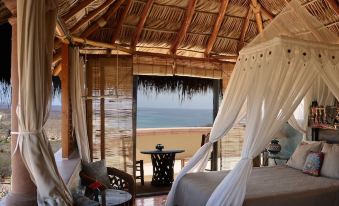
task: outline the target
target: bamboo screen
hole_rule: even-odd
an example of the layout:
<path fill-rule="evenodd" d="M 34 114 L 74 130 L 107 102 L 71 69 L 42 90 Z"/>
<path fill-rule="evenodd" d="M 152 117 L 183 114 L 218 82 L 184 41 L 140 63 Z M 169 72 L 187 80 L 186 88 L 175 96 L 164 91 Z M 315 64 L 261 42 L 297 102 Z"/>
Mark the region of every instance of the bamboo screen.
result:
<path fill-rule="evenodd" d="M 107 166 L 114 167 L 127 172 L 133 175 L 133 119 L 133 86 L 132 57 L 120 57 L 107 58 L 97 57 L 92 57 L 88 58 L 87 71 L 87 80 L 88 94 L 87 99 L 90 105 L 86 111 L 93 113 L 86 121 L 92 122 L 93 146 L 93 160 L 106 159 Z M 103 144 L 105 148 L 103 151 Z"/>
<path fill-rule="evenodd" d="M 245 125 L 241 124 L 238 124 L 233 126 L 233 127 L 224 138 L 222 138 L 220 142 L 221 162 L 221 170 L 228 170 L 233 169 L 233 168 L 240 159 L 241 157 L 242 146 L 244 139 L 245 129 Z"/>
<path fill-rule="evenodd" d="M 222 79 L 227 76 L 232 72 L 234 65 L 233 63 L 210 61 L 205 60 L 183 59 L 177 59 L 166 57 L 160 57 L 143 55 L 133 55 L 133 75 L 143 75 L 166 76 L 174 76 L 172 75 L 194 77 L 216 79 Z"/>

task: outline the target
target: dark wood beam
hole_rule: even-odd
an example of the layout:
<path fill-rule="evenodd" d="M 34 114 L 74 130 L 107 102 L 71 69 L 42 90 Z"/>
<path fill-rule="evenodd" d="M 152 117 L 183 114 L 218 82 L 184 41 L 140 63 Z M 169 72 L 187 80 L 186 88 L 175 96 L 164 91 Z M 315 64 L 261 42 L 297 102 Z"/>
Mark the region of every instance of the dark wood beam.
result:
<path fill-rule="evenodd" d="M 332 9 L 337 13 L 335 14 L 339 15 L 339 8 L 338 1 L 336 0 L 325 0 L 329 5 L 331 9 Z"/>
<path fill-rule="evenodd" d="M 100 28 L 105 26 L 107 24 L 117 11 L 125 0 L 116 0 L 110 7 L 103 16 L 96 21 L 91 24 L 81 35 L 81 37 L 86 38 L 90 36 L 94 33 Z"/>
<path fill-rule="evenodd" d="M 221 2 L 219 11 L 218 16 L 214 25 L 213 31 L 212 32 L 208 40 L 207 46 L 205 52 L 205 56 L 208 56 L 210 53 L 216 40 L 225 15 L 226 11 L 229 1 L 230 0 L 222 0 Z"/>
<path fill-rule="evenodd" d="M 67 159 L 70 155 L 72 151 L 72 138 L 71 131 L 72 133 L 71 116 L 70 95 L 70 89 L 69 84 L 70 86 L 69 77 L 69 58 L 68 60 L 69 55 L 68 46 L 67 44 L 63 44 L 62 47 L 62 53 L 61 51 L 62 59 L 61 64 L 62 68 L 60 73 L 59 75 L 61 82 L 61 86 L 62 94 L 61 99 L 62 103 L 61 122 L 61 131 L 62 153 L 62 157 Z"/>
<path fill-rule="evenodd" d="M 95 17 L 101 12 L 109 6 L 115 1 L 113 0 L 108 0 L 104 2 L 104 3 L 84 17 L 79 21 L 70 29 L 70 33 L 74 33 L 75 31 L 86 23 L 93 19 Z"/>
<path fill-rule="evenodd" d="M 135 50 L 135 48 L 138 42 L 143 28 L 150 11 L 154 2 L 154 0 L 148 0 L 146 4 L 143 9 L 140 19 L 134 33 L 133 37 L 131 41 L 131 49 Z"/>
<path fill-rule="evenodd" d="M 257 0 L 251 0 L 252 4 L 250 5 L 255 15 L 255 20 L 256 18 L 257 27 L 260 34 L 263 30 L 263 23 L 261 15 L 261 8 L 260 4 L 258 4 Z"/>
<path fill-rule="evenodd" d="M 180 29 L 175 40 L 170 49 L 170 53 L 173 54 L 177 53 L 176 52 L 178 47 L 181 43 L 185 37 L 189 26 L 192 20 L 194 14 L 197 1 L 195 0 L 190 0 L 188 3 L 184 19 Z"/>
<path fill-rule="evenodd" d="M 63 21 L 67 22 L 69 20 L 80 11 L 88 6 L 93 2 L 95 1 L 92 0 L 84 0 L 80 2 L 73 6 L 69 11 L 69 12 L 62 16 Z"/>
<path fill-rule="evenodd" d="M 245 18 L 241 33 L 240 40 L 238 46 L 238 53 L 241 50 L 244 45 L 245 39 L 246 34 L 249 26 L 251 15 L 252 17 L 252 10 L 250 6 L 247 12 L 246 19 Z"/>
<path fill-rule="evenodd" d="M 114 44 L 120 34 L 121 29 L 124 21 L 125 20 L 129 10 L 131 8 L 132 4 L 133 1 L 131 0 L 127 0 L 127 3 L 122 14 L 121 15 L 119 20 L 115 28 L 115 31 L 112 37 L 111 43 L 112 42 Z"/>

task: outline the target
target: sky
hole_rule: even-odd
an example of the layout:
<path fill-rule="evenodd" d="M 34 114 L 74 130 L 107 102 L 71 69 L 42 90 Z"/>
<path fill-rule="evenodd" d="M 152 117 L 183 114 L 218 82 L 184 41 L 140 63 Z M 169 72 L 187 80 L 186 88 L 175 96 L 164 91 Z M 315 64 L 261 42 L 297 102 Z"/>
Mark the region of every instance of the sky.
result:
<path fill-rule="evenodd" d="M 210 90 L 205 94 L 196 94 L 190 99 L 186 99 L 182 102 L 180 102 L 180 100 L 178 96 L 178 93 L 173 93 L 157 94 L 153 93 L 148 95 L 144 95 L 142 91 L 138 90 L 137 106 L 139 107 L 158 108 L 172 108 L 195 109 L 213 109 L 213 92 L 214 91 Z"/>

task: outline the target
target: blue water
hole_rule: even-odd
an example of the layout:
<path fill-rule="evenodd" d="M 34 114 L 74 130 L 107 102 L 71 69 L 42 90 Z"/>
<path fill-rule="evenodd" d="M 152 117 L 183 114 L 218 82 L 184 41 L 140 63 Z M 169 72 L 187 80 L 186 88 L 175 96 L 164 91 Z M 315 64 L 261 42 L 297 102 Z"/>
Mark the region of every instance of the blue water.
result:
<path fill-rule="evenodd" d="M 213 114 L 212 110 L 204 109 L 183 109 L 161 108 L 142 108 L 138 107 L 137 112 L 137 128 L 159 128 L 182 127 L 192 127 L 211 126 L 212 124 Z"/>

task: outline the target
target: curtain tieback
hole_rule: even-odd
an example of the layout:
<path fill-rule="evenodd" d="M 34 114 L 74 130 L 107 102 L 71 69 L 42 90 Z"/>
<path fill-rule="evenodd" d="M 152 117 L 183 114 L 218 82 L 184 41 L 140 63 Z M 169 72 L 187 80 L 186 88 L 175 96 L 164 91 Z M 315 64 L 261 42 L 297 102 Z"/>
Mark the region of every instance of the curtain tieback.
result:
<path fill-rule="evenodd" d="M 11 134 L 18 135 L 26 135 L 26 134 L 30 135 L 34 135 L 38 134 L 42 132 L 42 130 L 38 130 L 36 131 L 27 131 L 15 132 L 11 132 Z"/>

